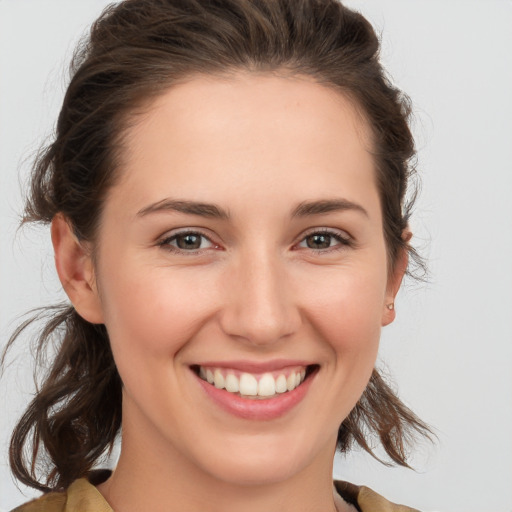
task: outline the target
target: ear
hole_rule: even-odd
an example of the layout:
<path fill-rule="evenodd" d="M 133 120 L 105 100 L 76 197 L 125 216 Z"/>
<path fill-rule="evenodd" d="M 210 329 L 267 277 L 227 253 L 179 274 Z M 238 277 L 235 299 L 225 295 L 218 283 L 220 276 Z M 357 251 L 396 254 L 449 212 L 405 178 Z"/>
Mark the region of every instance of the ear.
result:
<path fill-rule="evenodd" d="M 393 322 L 396 316 L 395 305 L 395 298 L 399 290 L 408 265 L 408 252 L 406 248 L 402 248 L 397 256 L 394 266 L 388 278 L 388 281 L 383 309 L 382 326 L 385 326 Z M 402 238 L 407 245 L 412 237 L 412 233 L 407 227 L 402 234 Z"/>
<path fill-rule="evenodd" d="M 78 314 L 87 321 L 96 324 L 103 324 L 103 316 L 94 274 L 94 268 L 91 256 L 85 244 L 79 241 L 66 218 L 61 214 L 56 214 L 52 221 L 51 228 L 51 234 L 54 251 L 56 268 L 59 278 L 64 289 Z"/>

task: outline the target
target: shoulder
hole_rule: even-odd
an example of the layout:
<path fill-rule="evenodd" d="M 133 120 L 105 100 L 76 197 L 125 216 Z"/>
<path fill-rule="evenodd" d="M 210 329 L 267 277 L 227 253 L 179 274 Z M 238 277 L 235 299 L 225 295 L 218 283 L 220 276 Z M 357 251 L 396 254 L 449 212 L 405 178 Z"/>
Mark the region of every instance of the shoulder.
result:
<path fill-rule="evenodd" d="M 357 486 L 347 482 L 339 481 L 335 481 L 335 486 L 337 491 L 344 500 L 353 505 L 361 512 L 420 512 L 415 509 L 402 505 L 398 505 L 390 502 L 380 495 L 369 488 L 364 486 Z"/>
<path fill-rule="evenodd" d="M 66 491 L 58 492 L 51 492 L 44 495 L 37 499 L 20 506 L 10 512 L 113 512 L 111 508 L 93 484 L 92 484 L 85 478 L 74 481 Z"/>
<path fill-rule="evenodd" d="M 51 492 L 44 495 L 37 499 L 31 501 L 12 510 L 11 512 L 60 512 L 65 510 L 66 496 L 67 492 Z"/>
<path fill-rule="evenodd" d="M 48 493 L 37 499 L 15 508 L 12 512 L 114 512 L 93 484 L 84 478 L 75 481 L 66 491 Z M 335 485 L 337 491 L 344 500 L 353 505 L 361 512 L 418 512 L 417 510 L 401 505 L 393 504 L 369 488 L 336 480 Z"/>

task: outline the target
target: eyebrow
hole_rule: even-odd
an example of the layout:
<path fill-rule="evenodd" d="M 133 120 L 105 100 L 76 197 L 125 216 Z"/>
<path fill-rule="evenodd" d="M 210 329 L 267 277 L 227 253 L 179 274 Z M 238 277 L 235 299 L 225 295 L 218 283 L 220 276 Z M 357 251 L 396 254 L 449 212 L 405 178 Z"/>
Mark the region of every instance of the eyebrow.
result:
<path fill-rule="evenodd" d="M 183 200 L 176 200 L 167 198 L 152 204 L 140 210 L 136 215 L 142 217 L 152 213 L 171 211 L 187 214 L 195 215 L 203 217 L 227 220 L 231 217 L 228 212 L 215 204 Z M 368 218 L 368 213 L 361 205 L 345 199 L 333 199 L 304 202 L 299 204 L 292 213 L 292 217 L 303 217 L 326 214 L 334 212 L 345 211 L 349 210 L 362 212 Z"/>
<path fill-rule="evenodd" d="M 326 214 L 333 212 L 345 211 L 349 210 L 361 212 L 367 217 L 369 217 L 368 212 L 361 205 L 345 199 L 334 199 L 330 200 L 323 200 L 300 203 L 291 215 L 294 217 L 302 217 Z"/>
<path fill-rule="evenodd" d="M 214 204 L 191 201 L 183 200 L 164 199 L 141 209 L 137 214 L 137 216 L 145 216 L 152 213 L 170 211 L 194 215 L 211 218 L 228 219 L 230 214 L 226 211 Z"/>

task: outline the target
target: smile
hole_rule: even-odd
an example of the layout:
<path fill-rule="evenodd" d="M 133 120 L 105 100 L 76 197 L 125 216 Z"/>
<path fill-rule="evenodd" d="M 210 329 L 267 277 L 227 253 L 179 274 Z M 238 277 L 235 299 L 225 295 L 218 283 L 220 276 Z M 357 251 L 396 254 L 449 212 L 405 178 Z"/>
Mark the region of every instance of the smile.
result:
<path fill-rule="evenodd" d="M 301 362 L 269 362 L 262 364 L 243 361 L 228 363 L 218 363 L 214 362 L 189 366 L 192 372 L 207 398 L 229 414 L 248 420 L 270 420 L 278 418 L 286 414 L 297 406 L 305 399 L 312 384 L 320 370 L 320 365 Z"/>
<path fill-rule="evenodd" d="M 279 371 L 270 372 L 266 372 L 262 374 L 256 374 L 245 372 L 241 372 L 234 369 L 224 368 L 207 367 L 199 366 L 197 371 L 200 378 L 218 389 L 224 389 L 228 392 L 246 398 L 269 398 L 274 396 L 292 391 L 303 383 L 308 373 L 308 367 L 303 366 L 283 369 Z"/>

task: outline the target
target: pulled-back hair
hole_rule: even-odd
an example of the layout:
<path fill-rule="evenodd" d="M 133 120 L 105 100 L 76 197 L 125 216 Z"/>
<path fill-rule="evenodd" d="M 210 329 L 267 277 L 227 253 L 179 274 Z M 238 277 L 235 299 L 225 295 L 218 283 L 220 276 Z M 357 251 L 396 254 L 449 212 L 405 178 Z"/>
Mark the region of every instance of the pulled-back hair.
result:
<path fill-rule="evenodd" d="M 24 220 L 50 223 L 57 213 L 64 214 L 79 239 L 94 242 L 106 193 L 119 176 L 118 162 L 123 148 L 123 136 L 134 118 L 153 99 L 177 83 L 198 74 L 228 74 L 235 71 L 278 72 L 307 76 L 348 96 L 364 117 L 371 130 L 376 174 L 383 216 L 383 228 L 391 269 L 402 250 L 415 254 L 403 236 L 409 213 L 405 200 L 407 184 L 413 170 L 414 142 L 408 125 L 409 101 L 387 78 L 379 62 L 379 41 L 367 19 L 334 0 L 127 0 L 107 8 L 92 27 L 89 38 L 79 45 L 71 64 L 71 80 L 65 96 L 53 142 L 41 151 L 35 163 Z M 84 476 L 113 444 L 121 426 L 122 383 L 116 368 L 105 327 L 88 323 L 71 307 L 66 305 L 45 310 L 46 323 L 37 340 L 38 354 L 43 355 L 49 342 L 57 340 L 58 352 L 35 397 L 13 432 L 9 456 L 13 473 L 23 483 L 44 491 L 67 487 L 74 479 Z M 361 399 L 339 428 L 338 448 L 345 452 L 355 443 L 373 455 L 369 437 L 377 437 L 392 462 L 407 467 L 407 445 L 414 433 L 428 435 L 428 427 L 407 408 L 375 370 Z M 13 334 L 9 347 L 25 328 L 29 321 Z M 38 475 L 42 462 L 45 469 Z"/>

